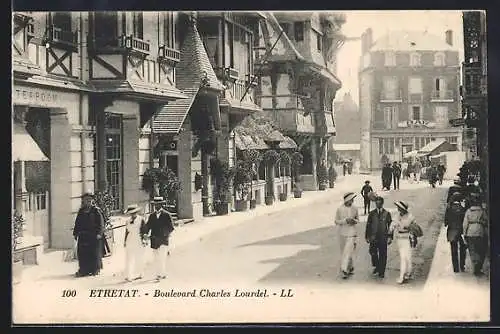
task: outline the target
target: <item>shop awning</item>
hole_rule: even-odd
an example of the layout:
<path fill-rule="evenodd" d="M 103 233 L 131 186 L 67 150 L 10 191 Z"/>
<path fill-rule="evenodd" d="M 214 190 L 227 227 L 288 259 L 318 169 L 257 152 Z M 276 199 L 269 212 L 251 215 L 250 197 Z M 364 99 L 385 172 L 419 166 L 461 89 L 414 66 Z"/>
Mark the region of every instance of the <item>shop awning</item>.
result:
<path fill-rule="evenodd" d="M 188 98 L 175 100 L 162 107 L 158 113 L 154 117 L 152 123 L 152 130 L 154 133 L 167 134 L 178 134 L 196 98 L 199 88 L 192 89 L 186 89 L 183 93 L 188 96 Z"/>
<path fill-rule="evenodd" d="M 16 123 L 14 123 L 13 135 L 12 140 L 12 157 L 13 161 L 49 161 L 49 158 L 43 153 L 38 145 L 35 141 L 27 131 L 23 125 Z"/>
<path fill-rule="evenodd" d="M 156 84 L 132 80 L 92 80 L 92 84 L 96 92 L 105 93 L 122 93 L 130 95 L 134 95 L 138 94 L 153 97 L 165 99 L 173 99 L 186 98 L 188 97 L 175 87 L 170 85 Z"/>

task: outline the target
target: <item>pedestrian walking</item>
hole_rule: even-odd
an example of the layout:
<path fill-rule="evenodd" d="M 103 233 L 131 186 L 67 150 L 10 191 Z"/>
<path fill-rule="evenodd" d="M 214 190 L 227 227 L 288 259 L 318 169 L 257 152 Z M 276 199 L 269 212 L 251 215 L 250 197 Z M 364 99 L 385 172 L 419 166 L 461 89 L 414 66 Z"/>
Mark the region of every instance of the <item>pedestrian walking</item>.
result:
<path fill-rule="evenodd" d="M 401 167 L 398 162 L 394 161 L 392 168 L 393 179 L 394 185 L 394 189 L 399 189 L 399 182 L 401 177 L 401 173 L 402 173 Z"/>
<path fill-rule="evenodd" d="M 438 175 L 439 185 L 442 185 L 444 177 L 445 171 L 446 173 L 446 168 L 443 163 L 440 163 L 437 168 Z"/>
<path fill-rule="evenodd" d="M 335 223 L 339 228 L 339 235 L 341 255 L 341 269 L 342 277 L 345 279 L 354 273 L 353 256 L 356 248 L 357 238 L 357 231 L 356 226 L 359 222 L 358 209 L 353 204 L 354 199 L 357 195 L 352 192 L 348 192 L 343 196 L 344 203 L 337 209 L 335 217 Z"/>
<path fill-rule="evenodd" d="M 402 284 L 407 282 L 411 278 L 413 265 L 412 264 L 412 249 L 416 247 L 416 236 L 411 233 L 411 224 L 415 224 L 415 218 L 408 210 L 408 204 L 402 201 L 397 201 L 395 204 L 399 212 L 396 216 L 393 223 L 391 224 L 390 233 L 392 235 L 391 239 L 395 238 L 397 243 L 400 259 L 400 275 L 397 281 L 398 284 Z"/>
<path fill-rule="evenodd" d="M 94 195 L 91 191 L 82 195 L 82 206 L 79 210 L 74 224 L 73 235 L 77 244 L 77 255 L 79 268 L 75 275 L 77 277 L 81 277 L 93 275 L 98 275 L 103 267 L 102 261 L 104 230 L 104 217 L 100 209 L 95 206 L 94 200 Z"/>
<path fill-rule="evenodd" d="M 422 164 L 419 159 L 416 159 L 416 161 L 413 168 L 414 172 L 414 180 L 418 183 L 420 182 L 421 172 L 422 168 L 423 168 Z"/>
<path fill-rule="evenodd" d="M 390 163 L 386 163 L 382 170 L 382 183 L 383 189 L 388 190 L 390 190 L 391 185 L 392 181 L 392 170 L 391 165 Z"/>
<path fill-rule="evenodd" d="M 366 180 L 361 190 L 361 194 L 363 198 L 364 202 L 364 215 L 366 215 L 370 212 L 370 208 L 371 200 L 369 195 L 373 192 L 373 188 L 370 185 L 370 181 L 368 180 Z"/>
<path fill-rule="evenodd" d="M 405 160 L 401 165 L 402 172 L 402 176 L 403 180 L 408 179 L 409 179 L 410 172 L 409 169 L 409 165 Z"/>
<path fill-rule="evenodd" d="M 483 276 L 484 274 L 482 270 L 488 247 L 488 222 L 487 215 L 481 204 L 479 194 L 474 193 L 470 195 L 470 206 L 465 213 L 463 223 L 463 230 L 466 242 L 473 267 L 473 272 L 475 276 Z"/>
<path fill-rule="evenodd" d="M 444 224 L 447 228 L 447 239 L 450 244 L 451 250 L 451 255 L 453 270 L 456 273 L 465 271 L 466 246 L 462 236 L 463 232 L 463 223 L 466 210 L 462 202 L 462 197 L 460 193 L 454 192 L 451 197 L 445 212 Z"/>
<path fill-rule="evenodd" d="M 369 252 L 371 256 L 371 260 L 373 268 L 373 275 L 379 275 L 377 276 L 384 279 L 387 260 L 387 247 L 391 240 L 389 237 L 389 232 L 392 219 L 391 214 L 383 208 L 384 200 L 381 196 L 375 198 L 376 208 L 368 214 L 365 236 L 365 240 L 369 245 Z"/>
<path fill-rule="evenodd" d="M 345 162 L 344 160 L 342 164 L 343 170 L 343 176 L 345 176 L 347 172 L 348 168 L 346 160 Z"/>
<path fill-rule="evenodd" d="M 145 222 L 144 217 L 138 214 L 141 209 L 138 205 L 132 204 L 127 207 L 124 213 L 130 215 L 130 219 L 127 220 L 125 233 L 124 244 L 126 258 L 125 269 L 126 281 L 141 279 L 143 275 L 144 264 L 143 261 L 145 249 L 144 250 L 145 244 L 143 240 L 143 233 L 145 230 Z"/>
<path fill-rule="evenodd" d="M 150 245 L 153 250 L 154 262 L 156 273 L 156 282 L 166 278 L 166 264 L 169 241 L 169 238 L 174 229 L 172 219 L 170 215 L 162 206 L 167 202 L 161 197 L 154 197 L 152 202 L 155 211 L 149 215 L 147 222 L 144 229 L 143 234 L 146 235 L 150 232 Z"/>

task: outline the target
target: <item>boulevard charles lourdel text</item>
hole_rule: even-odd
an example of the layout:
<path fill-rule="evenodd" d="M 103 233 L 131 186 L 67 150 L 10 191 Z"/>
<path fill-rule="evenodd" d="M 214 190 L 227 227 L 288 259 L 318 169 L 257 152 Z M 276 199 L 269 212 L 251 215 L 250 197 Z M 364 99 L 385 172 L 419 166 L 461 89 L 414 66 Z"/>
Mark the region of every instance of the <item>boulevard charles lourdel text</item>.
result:
<path fill-rule="evenodd" d="M 183 298 L 188 297 L 195 298 L 199 297 L 203 298 L 207 297 L 210 298 L 214 298 L 241 297 L 250 297 L 265 298 L 270 296 L 270 295 L 267 289 L 260 289 L 249 291 L 238 289 L 230 290 L 221 289 L 213 290 L 204 288 L 202 289 L 194 289 L 186 291 L 177 291 L 172 289 L 165 291 L 158 289 L 154 290 L 153 297 L 176 298 Z"/>

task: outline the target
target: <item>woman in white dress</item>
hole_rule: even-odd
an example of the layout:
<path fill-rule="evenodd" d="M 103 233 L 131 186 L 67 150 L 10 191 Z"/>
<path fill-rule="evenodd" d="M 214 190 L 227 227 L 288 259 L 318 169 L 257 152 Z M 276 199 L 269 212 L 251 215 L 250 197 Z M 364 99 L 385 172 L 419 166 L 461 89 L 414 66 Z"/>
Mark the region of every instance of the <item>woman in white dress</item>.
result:
<path fill-rule="evenodd" d="M 406 283 L 411 277 L 412 269 L 412 250 L 415 246 L 414 239 L 410 232 L 411 231 L 410 224 L 415 221 L 415 217 L 408 211 L 408 204 L 402 201 L 395 202 L 400 215 L 396 215 L 390 227 L 390 233 L 396 240 L 400 257 L 400 275 L 397 281 L 398 284 Z"/>
<path fill-rule="evenodd" d="M 127 207 L 125 213 L 130 215 L 130 219 L 127 220 L 126 227 L 124 244 L 126 259 L 125 269 L 126 281 L 141 279 L 143 275 L 143 271 L 144 267 L 143 258 L 145 247 L 143 240 L 143 234 L 145 222 L 143 217 L 138 214 L 140 207 L 134 204 Z"/>

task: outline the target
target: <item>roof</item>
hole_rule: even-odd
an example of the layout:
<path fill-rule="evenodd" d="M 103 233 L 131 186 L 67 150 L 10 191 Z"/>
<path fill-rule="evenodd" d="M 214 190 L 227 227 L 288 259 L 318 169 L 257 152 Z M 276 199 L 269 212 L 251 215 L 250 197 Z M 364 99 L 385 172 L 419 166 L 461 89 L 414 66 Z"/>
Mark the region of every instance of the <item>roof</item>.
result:
<path fill-rule="evenodd" d="M 24 126 L 18 123 L 14 123 L 12 142 L 12 161 L 49 161 L 49 158 L 43 153 L 38 145 L 32 137 L 27 131 Z"/>
<path fill-rule="evenodd" d="M 114 80 L 105 79 L 101 80 L 92 80 L 92 86 L 97 92 L 108 93 L 125 93 L 134 94 L 134 93 L 166 98 L 168 99 L 177 98 L 184 98 L 188 97 L 175 87 L 169 85 L 149 83 L 133 80 Z"/>
<path fill-rule="evenodd" d="M 200 87 L 202 79 L 206 76 L 210 85 L 210 87 L 219 90 L 224 90 L 223 86 L 218 79 L 210 62 L 203 43 L 196 27 L 193 23 L 190 23 L 180 51 L 180 61 L 176 68 L 176 86 L 182 90 Z"/>
<path fill-rule="evenodd" d="M 268 62 L 269 61 L 304 60 L 304 58 L 299 52 L 290 39 L 286 33 L 282 33 L 280 39 L 282 42 L 281 46 L 284 48 L 285 54 L 276 54 L 276 47 L 268 58 Z M 270 42 L 272 46 L 280 34 L 283 30 L 280 25 L 273 13 L 268 12 L 264 12 L 266 19 L 264 24 L 266 25 L 270 36 Z M 280 45 L 279 41 L 276 46 Z"/>
<path fill-rule="evenodd" d="M 186 89 L 183 93 L 190 97 L 183 99 L 179 99 L 164 105 L 154 117 L 152 123 L 152 130 L 154 133 L 171 134 L 178 134 L 196 98 L 199 88 L 193 88 L 191 89 Z"/>
<path fill-rule="evenodd" d="M 399 31 L 392 31 L 383 36 L 375 41 L 369 51 L 448 51 L 457 51 L 457 49 L 446 43 L 444 37 L 439 37 L 424 31 L 416 31 L 403 30 Z"/>
<path fill-rule="evenodd" d="M 360 150 L 360 144 L 333 144 L 332 147 L 335 151 L 353 151 Z"/>
<path fill-rule="evenodd" d="M 418 152 L 427 154 L 431 153 L 439 153 L 434 151 L 438 150 L 437 149 L 441 148 L 445 149 L 442 151 L 452 150 L 456 150 L 454 146 L 445 140 L 443 139 L 439 139 L 441 140 L 434 140 L 430 142 L 419 150 Z"/>

